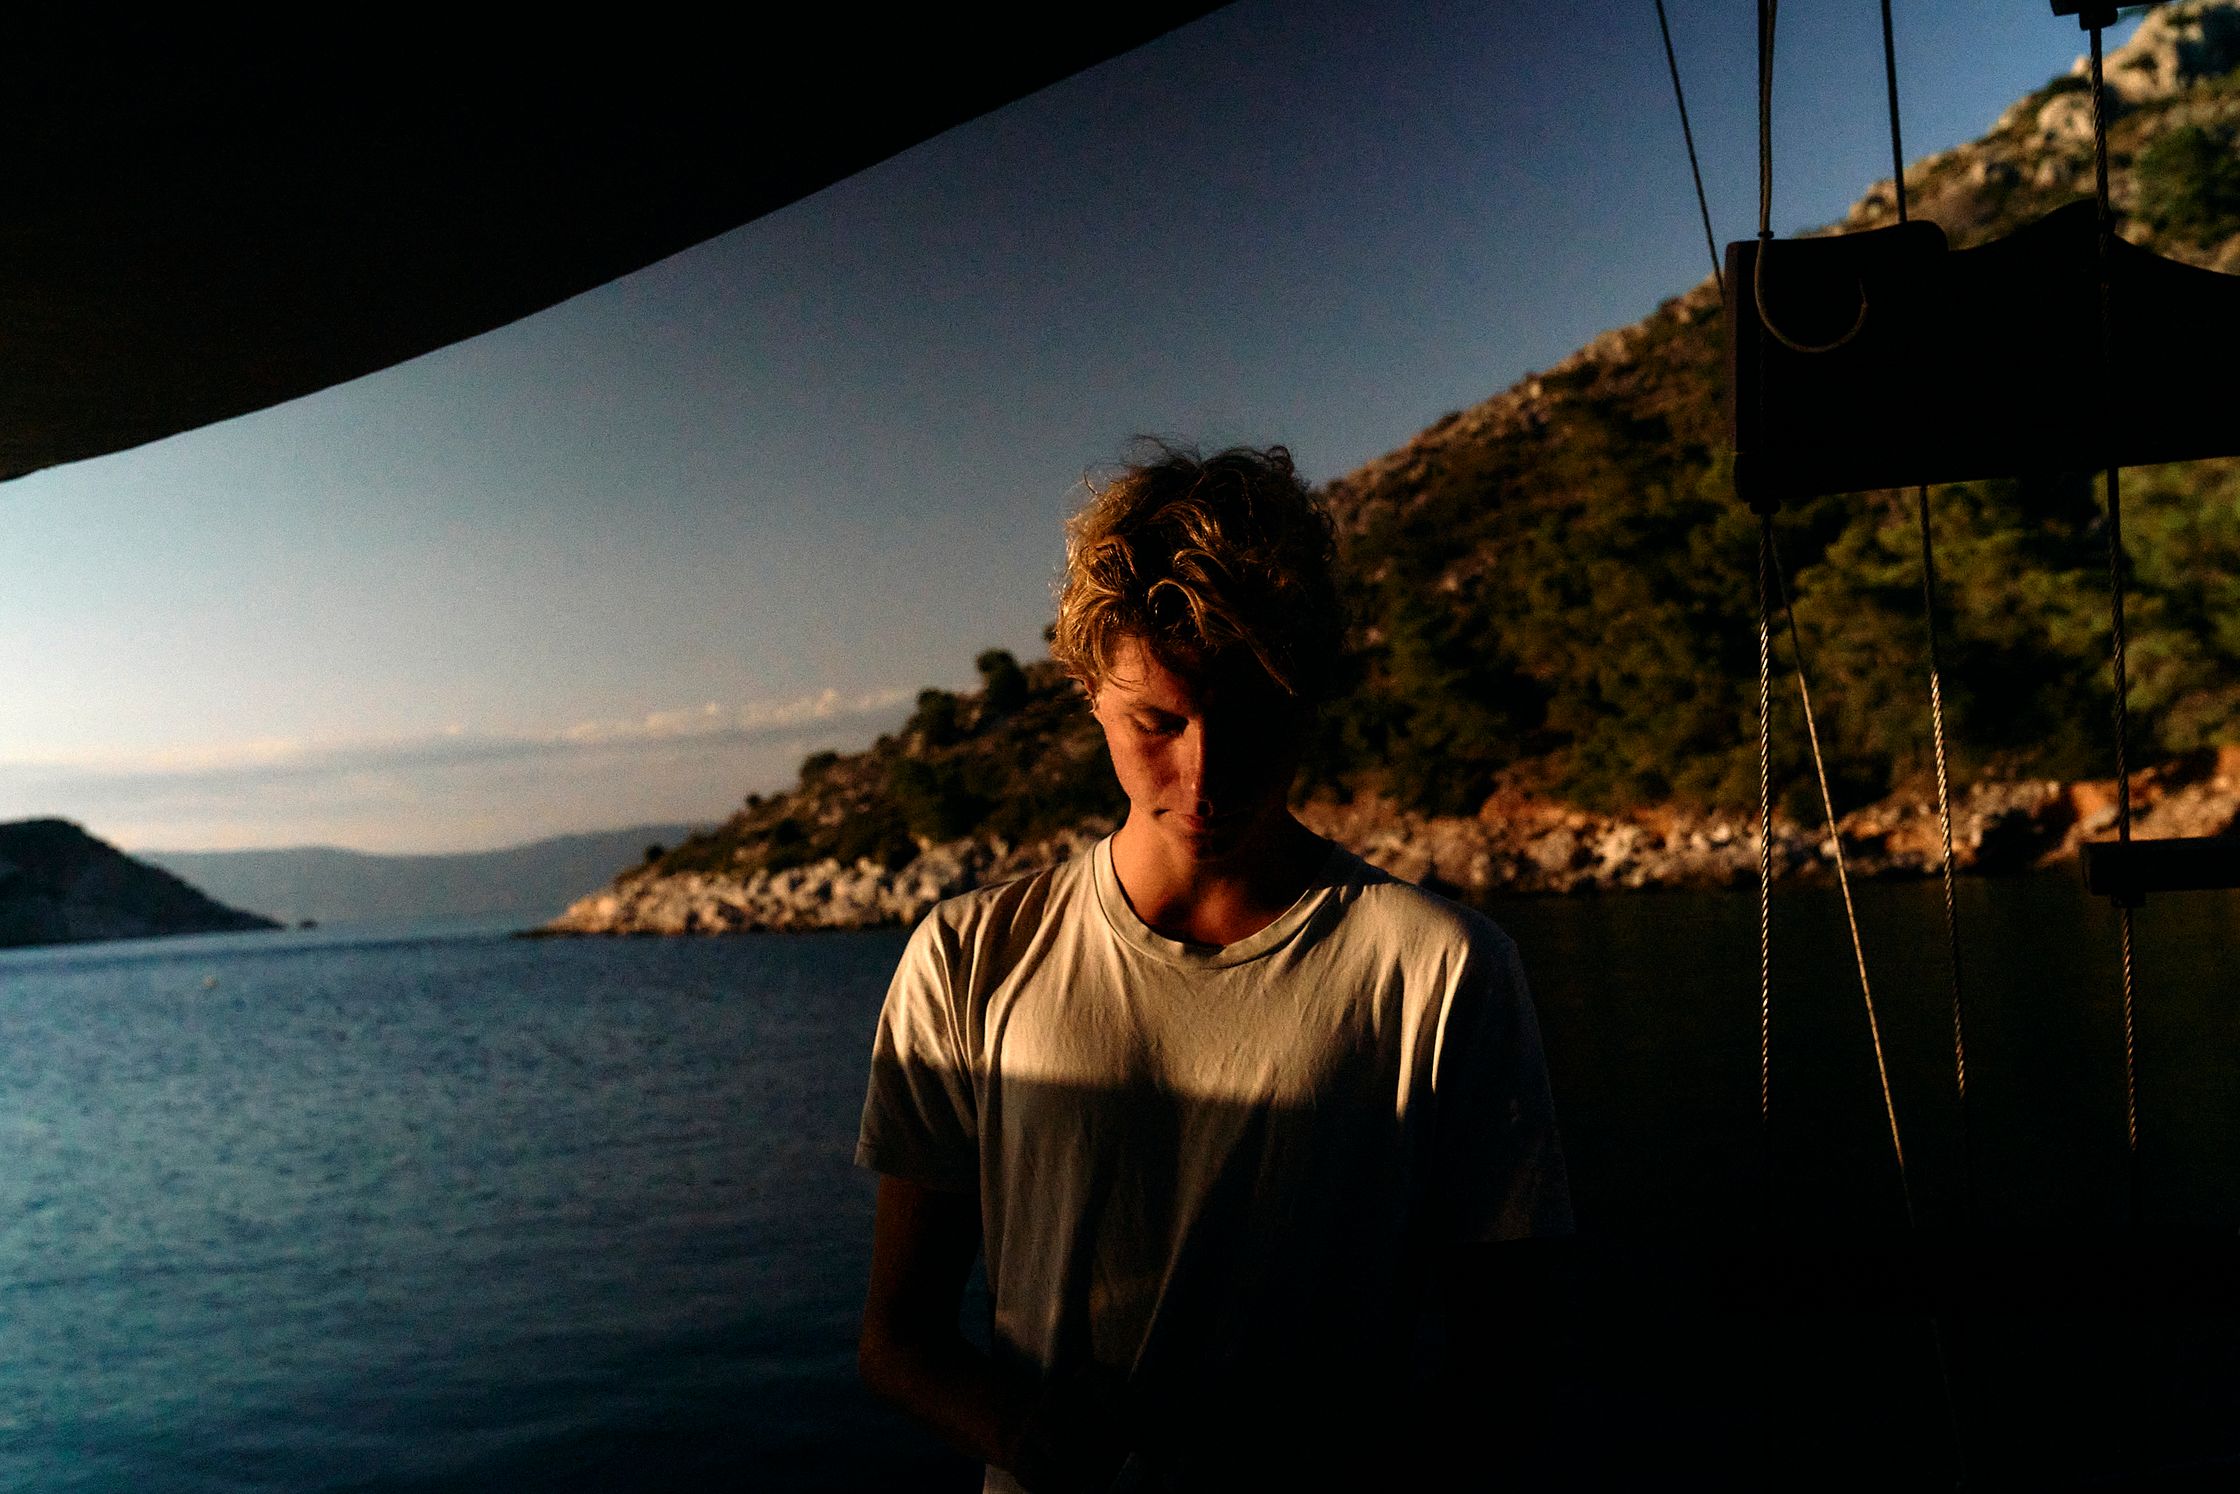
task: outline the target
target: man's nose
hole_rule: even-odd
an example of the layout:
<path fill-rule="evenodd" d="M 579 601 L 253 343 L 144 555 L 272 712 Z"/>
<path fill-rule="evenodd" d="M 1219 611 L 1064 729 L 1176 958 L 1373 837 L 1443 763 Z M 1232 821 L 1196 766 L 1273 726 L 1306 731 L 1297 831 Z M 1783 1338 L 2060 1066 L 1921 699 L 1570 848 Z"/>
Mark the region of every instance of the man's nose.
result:
<path fill-rule="evenodd" d="M 1182 774 L 1184 785 L 1196 806 L 1218 803 L 1232 743 L 1234 732 L 1199 720 L 1184 734 Z"/>

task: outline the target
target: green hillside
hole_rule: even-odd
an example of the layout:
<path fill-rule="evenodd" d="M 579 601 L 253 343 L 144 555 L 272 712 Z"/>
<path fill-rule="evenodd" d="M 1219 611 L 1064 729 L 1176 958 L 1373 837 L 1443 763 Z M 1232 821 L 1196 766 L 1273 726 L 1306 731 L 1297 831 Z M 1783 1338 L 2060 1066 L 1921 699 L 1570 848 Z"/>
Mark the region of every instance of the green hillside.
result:
<path fill-rule="evenodd" d="M 1328 486 L 1355 623 L 1351 690 L 1326 714 L 1303 791 L 1341 798 L 1370 790 L 1426 814 L 1471 814 L 1498 788 L 1610 811 L 1655 803 L 1738 810 L 1755 798 L 1754 520 L 1731 496 L 1722 411 L 1722 334 L 1717 293 L 1708 280 L 1482 404 L 1441 418 L 1403 448 Z M 2083 476 L 1954 485 L 1933 491 L 1949 728 L 1960 776 L 2089 777 L 2110 771 L 2105 544 L 2095 482 Z M 978 833 L 1014 843 L 1116 808 L 1094 729 L 1052 668 L 988 655 L 976 695 L 927 691 L 909 729 L 859 757 L 811 759 L 797 793 L 754 802 L 730 823 L 639 872 L 770 869 L 826 856 L 905 863 L 917 845 Z M 1924 783 L 1928 734 L 1918 548 L 1910 493 L 1823 498 L 1785 512 L 1780 533 L 1844 810 Z M 2132 572 L 2132 707 L 2137 761 L 2240 740 L 2240 463 L 2222 460 L 2127 475 L 2125 535 Z M 2109 64 L 2122 100 L 2111 129 L 2114 198 L 2125 237 L 2187 262 L 2240 273 L 2240 11 L 2180 6 L 2156 12 Z M 2081 81 L 2063 77 L 2013 105 L 1985 139 L 1914 164 L 1907 173 L 1912 214 L 1939 222 L 1956 248 L 1984 242 L 2092 191 L 2089 115 Z M 1791 807 L 1806 810 L 1801 722 L 1776 722 Z M 1892 222 L 1895 197 L 1888 181 L 1870 188 L 1838 231 Z"/>
<path fill-rule="evenodd" d="M 1731 498 L 1721 409 L 1723 349 L 1716 291 L 1708 281 L 1541 376 L 1433 426 L 1405 448 L 1334 485 L 1361 614 L 1364 684 L 1341 709 L 1317 767 L 1330 784 L 1382 779 L 1405 803 L 1466 812 L 1502 777 L 1599 808 L 1662 800 L 1735 807 L 1754 794 L 1754 520 Z M 1965 774 L 2083 776 L 2108 772 L 2105 542 L 2095 482 L 2077 478 L 1976 483 L 1934 490 L 1949 727 Z M 1910 493 L 1824 498 L 1783 514 L 1781 535 L 1843 801 L 1860 804 L 1920 780 L 1927 736 L 1918 539 Z M 2132 566 L 2132 718 L 2144 758 L 2240 738 L 2240 467 L 2228 461 L 2135 472 L 2126 478 L 2126 543 Z M 2127 238 L 2189 263 L 2240 272 L 2240 73 L 2228 71 L 2122 107 L 2111 128 L 2112 190 Z M 1909 205 L 1963 248 L 2002 234 L 2092 190 L 2089 114 L 2081 80 L 2062 77 L 2014 105 L 1987 138 L 1909 169 Z M 1895 221 L 1888 182 L 1867 193 L 1840 229 Z M 1797 790 L 1801 723 L 1780 730 Z"/>
<path fill-rule="evenodd" d="M 1071 683 L 1047 660 L 1023 667 L 1007 652 L 990 650 L 977 660 L 983 689 L 962 695 L 928 688 L 906 726 L 860 754 L 818 753 L 803 762 L 799 784 L 789 794 L 752 798 L 730 821 L 624 873 L 620 881 L 673 874 L 778 872 L 831 857 L 847 864 L 866 858 L 893 871 L 915 859 L 921 846 L 976 835 L 1019 846 L 1118 812 L 1122 801 L 1105 760 L 1101 734 Z"/>

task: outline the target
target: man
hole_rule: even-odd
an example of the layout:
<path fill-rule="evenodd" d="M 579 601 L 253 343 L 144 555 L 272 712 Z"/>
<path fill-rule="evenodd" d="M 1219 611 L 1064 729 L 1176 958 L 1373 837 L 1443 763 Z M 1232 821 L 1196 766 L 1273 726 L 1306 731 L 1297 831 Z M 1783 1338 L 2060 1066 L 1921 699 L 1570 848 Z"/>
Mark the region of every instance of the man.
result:
<path fill-rule="evenodd" d="M 1418 1309 L 1437 1296 L 1468 1350 L 1524 1363 L 1515 1330 L 1535 1306 L 1488 1298 L 1493 1243 L 1569 1232 L 1570 1212 L 1535 1019 L 1513 944 L 1488 920 L 1379 872 L 1301 826 L 1287 802 L 1315 706 L 1332 684 L 1342 639 L 1329 522 L 1279 448 L 1199 457 L 1172 451 L 1121 473 L 1072 521 L 1052 652 L 1083 688 L 1130 806 L 1121 829 L 1081 859 L 941 903 L 913 934 L 882 1013 L 856 1160 L 882 1174 L 860 1360 L 867 1383 L 988 1464 L 988 1490 L 1388 1486 L 1457 1414 L 1423 1378 Z M 993 1308 L 991 1355 L 959 1332 L 960 1301 L 976 1252 L 984 1251 Z"/>

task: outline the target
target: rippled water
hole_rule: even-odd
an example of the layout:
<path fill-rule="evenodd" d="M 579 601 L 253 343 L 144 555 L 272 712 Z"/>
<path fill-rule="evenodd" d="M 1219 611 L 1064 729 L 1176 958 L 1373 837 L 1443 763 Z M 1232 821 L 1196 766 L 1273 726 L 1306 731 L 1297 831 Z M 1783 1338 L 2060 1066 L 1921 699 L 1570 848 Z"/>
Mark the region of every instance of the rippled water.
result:
<path fill-rule="evenodd" d="M 851 1348 L 867 1253 L 870 1186 L 847 1162 L 872 1023 L 900 935 L 664 942 L 521 941 L 457 928 L 440 934 L 246 935 L 12 953 L 0 967 L 0 1487 L 13 1491 L 673 1487 L 745 1480 L 762 1487 L 853 1488 L 937 1479 L 957 1466 L 856 1393 Z"/>
<path fill-rule="evenodd" d="M 976 1474 L 857 1390 L 851 1349 L 867 1257 L 872 1183 L 848 1164 L 873 1023 L 901 933 L 667 941 L 521 941 L 493 927 L 226 936 L 0 954 L 0 1488 L 20 1494 L 96 1491 L 972 1488 Z M 2123 1228 L 2127 1191 L 2112 921 L 2067 879 L 1965 885 L 1971 976 L 1972 1194 L 1952 1103 L 1940 908 L 1932 887 L 1867 888 L 1863 911 L 1920 1205 L 1931 1221 L 2058 1240 Z M 1497 908 L 1523 947 L 1542 1009 L 1583 1226 L 1613 1240 L 1743 1241 L 1766 1194 L 1757 1121 L 1755 909 L 1747 896 L 1654 895 Z M 2148 1206 L 2160 1224 L 2230 1239 L 2240 1208 L 2240 898 L 2160 900 L 2140 921 Z M 1887 1234 L 1903 1217 L 1841 913 L 1824 893 L 1783 899 L 1775 1039 L 1777 1213 L 1804 1231 Z M 1971 1436 L 2044 1468 L 2229 1455 L 2240 1363 L 2163 1378 L 2123 1427 L 2102 1416 L 2112 1384 L 2138 1385 L 2139 1340 L 2097 1340 L 2057 1314 L 2004 1319 L 1964 1345 L 1984 1382 L 2041 1374 L 2027 1398 L 1974 1411 Z M 1910 1466 L 1937 1465 L 1944 1423 L 1920 1332 L 1854 1350 L 1855 1324 L 1772 1359 L 1740 1339 L 1723 1360 L 1628 1317 L 1587 1367 L 1588 1421 L 1667 1433 L 1768 1379 L 1806 1382 L 1840 1360 L 1874 1426 L 1837 1404 L 1827 1436 L 1913 1434 Z"/>

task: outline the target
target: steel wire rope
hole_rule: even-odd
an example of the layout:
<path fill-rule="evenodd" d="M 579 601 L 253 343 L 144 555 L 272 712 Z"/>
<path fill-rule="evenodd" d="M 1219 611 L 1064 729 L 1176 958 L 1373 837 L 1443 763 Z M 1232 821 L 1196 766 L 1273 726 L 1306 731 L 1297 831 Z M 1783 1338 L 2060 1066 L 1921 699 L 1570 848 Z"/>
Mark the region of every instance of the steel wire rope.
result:
<path fill-rule="evenodd" d="M 1768 1240 L 1776 1213 L 1774 1159 L 1771 1120 L 1771 1040 L 1772 976 L 1771 908 L 1773 820 L 1771 782 L 1771 626 L 1772 508 L 1759 511 L 1758 620 L 1758 779 L 1759 801 L 1758 894 L 1759 992 L 1759 1098 L 1761 1193 Z M 1757 0 L 1760 251 L 1770 235 L 1771 169 L 1771 88 L 1777 0 Z M 1763 380 L 1757 385 L 1762 418 Z"/>
<path fill-rule="evenodd" d="M 1928 660 L 1931 731 L 1940 835 L 1940 881 L 1942 889 L 1952 1016 L 1956 1108 L 1960 1132 L 1962 1195 L 1968 1216 L 1976 1214 L 1974 1159 L 1968 1101 L 1962 952 L 1958 926 L 1948 762 L 1941 684 L 1941 664 L 1936 613 L 1935 559 L 1928 489 L 1925 482 L 1916 486 L 1916 512 L 1922 561 L 1922 596 Z M 1910 221 L 1891 0 L 1880 0 L 1880 15 L 1896 216 L 1901 227 Z M 1930 1323 L 1960 1486 L 1969 1484 L 1971 1457 L 1954 1385 L 1952 1359 L 1941 1314 L 1931 1314 Z"/>
<path fill-rule="evenodd" d="M 1758 1099 L 1762 1176 L 1770 1200 L 1770 1053 L 1771 967 L 1770 955 L 1771 815 L 1770 742 L 1770 579 L 1771 518 L 1769 514 L 1760 516 L 1759 537 L 1757 644 L 1758 648 L 1758 732 L 1759 848 L 1758 863 L 1759 1031 Z M 1654 0 L 1714 281 L 1723 306 L 1727 299 L 1727 290 L 1664 1 Z"/>
<path fill-rule="evenodd" d="M 1947 752 L 1941 685 L 1941 665 L 1936 614 L 1936 572 L 1928 488 L 1925 483 L 1916 487 L 1916 510 L 1922 561 L 1923 608 L 1929 668 L 1930 716 L 1940 835 L 1940 877 L 1944 907 L 1952 1017 L 1956 1102 L 1961 1144 L 1962 1194 L 1968 1216 L 1976 1215 L 1973 1144 L 1969 1115 L 1964 1011 L 1962 952 L 1958 926 Z M 1909 220 L 1891 0 L 1881 0 L 1880 8 L 1896 214 L 1901 227 Z M 1931 1314 L 1930 1323 L 1961 1486 L 1969 1484 L 1971 1456 L 1954 1387 L 1952 1359 L 1941 1314 Z"/>
<path fill-rule="evenodd" d="M 1798 354 L 1816 354 L 1836 350 L 1853 340 L 1864 327 L 1868 310 L 1867 297 L 1863 281 L 1859 287 L 1859 310 L 1851 327 L 1831 341 L 1819 344 L 1807 344 L 1784 331 L 1775 321 L 1765 301 L 1764 280 L 1774 238 L 1771 229 L 1772 164 L 1771 101 L 1778 0 L 1758 0 L 1759 200 L 1758 252 L 1753 261 L 1750 278 L 1752 299 L 1761 327 L 1783 347 Z"/>
<path fill-rule="evenodd" d="M 1770 512 L 1760 515 L 1759 538 L 1757 646 L 1758 660 L 1758 768 L 1759 820 L 1758 934 L 1759 944 L 1759 1109 L 1764 1167 L 1769 1188 L 1771 1179 L 1770 1125 L 1771 938 L 1770 933 L 1770 890 L 1772 878 L 1772 806 L 1770 760 L 1770 645 L 1772 521 Z"/>
<path fill-rule="evenodd" d="M 1859 979 L 1908 1229 L 1918 1236 L 1920 1226 L 1886 1056 L 1830 788 L 1809 691 L 1807 666 L 1794 607 L 1787 590 L 1785 572 L 1768 518 L 1765 527 L 1765 544 L 1771 552 L 1773 573 L 1797 666 L 1797 679 L 1813 764 Z M 1958 1485 L 1967 1484 L 1968 1454 L 1962 1432 L 1942 1314 L 1930 1312 L 1929 1323 L 1948 1429 L 1960 1467 Z"/>
<path fill-rule="evenodd" d="M 2128 847 L 2132 838 L 2132 812 L 2128 763 L 2127 648 L 2119 470 L 2112 444 L 2104 452 L 2111 624 L 2118 841 Z M 2113 388 L 2113 319 L 2111 275 L 2114 229 L 2109 185 L 2102 25 L 2089 26 L 2091 114 L 2094 139 L 2099 313 L 2097 370 L 2104 439 L 2106 414 Z M 2120 940 L 2129 1211 L 2134 1229 L 2140 1222 L 2141 1184 L 2133 898 L 2118 897 Z"/>
<path fill-rule="evenodd" d="M 1770 892 L 1772 873 L 1770 746 L 1770 619 L 1771 513 L 1760 515 L 1757 587 L 1759 849 L 1758 854 L 1759 1024 L 1758 1100 L 1762 1183 L 1769 1220 L 1772 1170 L 1770 1133 L 1771 1015 Z M 1664 2 L 1654 1 L 1714 279 L 1723 306 L 1727 300 L 1727 290 Z"/>
<path fill-rule="evenodd" d="M 1936 574 L 1928 489 L 1924 483 L 1916 488 L 1916 509 L 1921 552 L 1923 604 L 1927 639 L 1931 728 L 1940 835 L 1940 874 L 1944 908 L 1952 1015 L 1954 1066 L 1961 1141 L 1963 1194 L 1972 1215 L 1975 1201 L 1972 1136 L 1969 1120 L 1962 951 L 1958 925 L 1948 759 L 1941 685 L 1941 664 L 1936 611 Z M 1909 220 L 1891 0 L 1880 3 L 1896 216 L 1901 226 Z"/>
<path fill-rule="evenodd" d="M 1758 756 L 1760 805 L 1758 907 L 1760 999 L 1760 1109 L 1762 1164 L 1767 1220 L 1774 1218 L 1770 1067 L 1772 958 L 1771 927 L 1772 842 L 1774 831 L 1771 790 L 1770 656 L 1772 508 L 1760 510 L 1758 601 L 1758 667 L 1759 671 Z M 1772 183 L 1771 105 L 1777 0 L 1757 0 L 1757 75 L 1760 254 L 1769 238 Z M 1757 385 L 1762 414 L 1763 379 Z"/>
<path fill-rule="evenodd" d="M 1761 578 L 1769 564 L 1791 637 L 1808 740 L 1828 826 L 1828 833 L 1867 1015 L 1908 1225 L 1916 1224 L 1916 1213 L 1900 1128 L 1844 855 L 1810 697 L 1805 657 L 1768 511 L 1761 514 Z M 1758 0 L 1758 38 L 1759 216 L 1760 260 L 1771 237 L 1772 152 L 1771 103 L 1778 0 Z M 1771 815 L 1765 812 L 1761 832 L 1761 904 L 1770 901 L 1762 889 L 1770 880 Z M 1760 718 L 1761 800 L 1768 798 L 1766 760 L 1771 752 L 1766 709 L 1762 704 Z M 1770 919 L 1761 907 L 1761 982 L 1769 984 Z M 1770 664 L 1761 638 L 1761 693 Z M 1767 603 L 1761 579 L 1761 624 Z"/>
<path fill-rule="evenodd" d="M 1654 1 L 1692 176 L 1707 250 L 1712 263 L 1714 279 L 1723 305 L 1727 297 L 1723 270 L 1712 223 L 1670 29 L 1664 0 Z"/>
<path fill-rule="evenodd" d="M 1909 1228 L 1918 1226 L 1917 1216 L 1888 1067 L 1839 830 L 1810 695 L 1806 659 L 1776 540 L 1769 533 L 1767 542 L 1772 551 L 1773 574 L 1795 661 L 1800 697 L 1815 774 L 1859 980 Z"/>
<path fill-rule="evenodd" d="M 1770 662 L 1767 571 L 1778 587 L 1796 661 L 1800 700 L 1862 992 L 1908 1228 L 1918 1237 L 1919 1222 L 1853 897 L 1810 696 L 1806 660 L 1776 543 L 1770 506 L 1760 510 L 1759 677 L 1761 841 L 1760 851 L 1761 1117 L 1770 1073 L 1764 1011 L 1770 1010 L 1770 732 Z M 1834 350 L 1855 337 L 1866 317 L 1866 293 L 1861 284 L 1859 317 L 1849 332 L 1821 349 L 1803 346 L 1783 335 L 1766 314 L 1762 285 L 1763 268 L 1771 242 L 1771 99 L 1778 0 L 1759 0 L 1759 252 L 1753 270 L 1753 294 L 1762 327 L 1785 347 L 1803 354 Z M 1941 1317 L 1932 1311 L 1930 1321 L 1943 1403 L 1958 1462 L 1956 1485 L 1967 1486 L 1969 1462 Z M 1896 186 L 1903 220 L 1903 170 L 1888 0 L 1883 0 L 1882 12 Z M 1932 618 L 1932 705 L 1936 712 L 1941 812 L 1945 807 L 1940 693 L 1936 682 Z M 1956 926 L 1949 900 L 1949 814 L 1944 819 L 1948 896 L 1948 930 Z M 1923 535 L 1927 542 L 1925 487 L 1922 492 Z"/>

